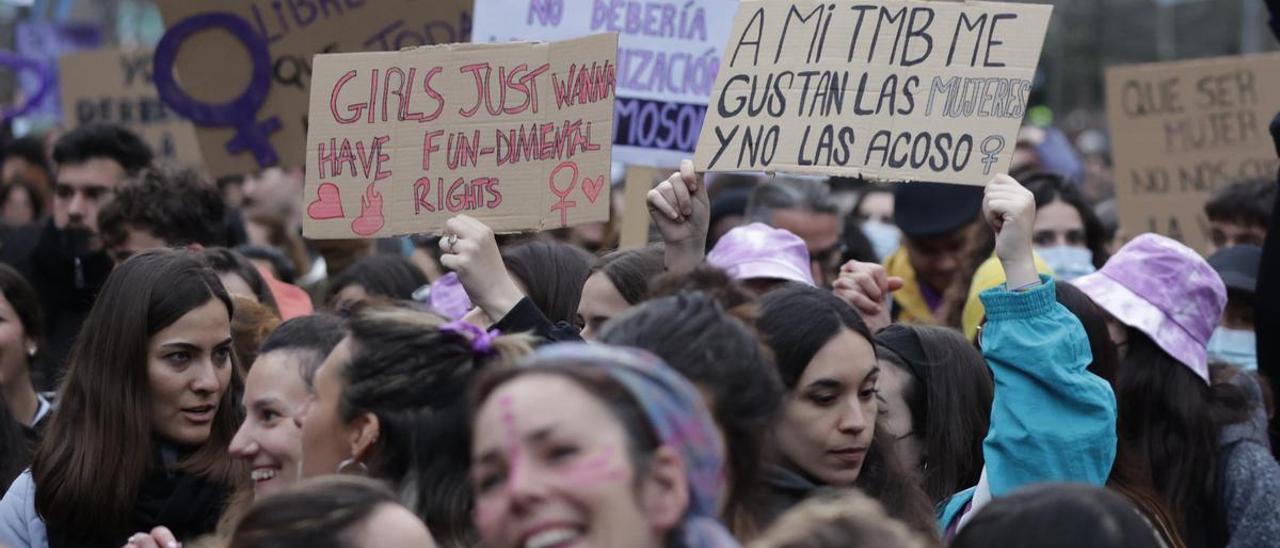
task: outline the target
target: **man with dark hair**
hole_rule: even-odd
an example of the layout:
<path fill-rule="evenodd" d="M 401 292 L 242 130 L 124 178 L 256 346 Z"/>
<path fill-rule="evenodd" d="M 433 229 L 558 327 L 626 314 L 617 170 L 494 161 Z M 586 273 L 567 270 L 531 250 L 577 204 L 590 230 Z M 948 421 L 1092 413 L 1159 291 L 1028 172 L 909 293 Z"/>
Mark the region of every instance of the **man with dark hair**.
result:
<path fill-rule="evenodd" d="M 1218 189 L 1205 205 L 1205 212 L 1209 220 L 1210 228 L 1210 254 L 1221 248 L 1237 245 L 1250 245 L 1261 246 L 1266 237 L 1268 222 L 1275 204 L 1277 191 L 1275 181 L 1267 178 L 1238 182 Z"/>
<path fill-rule="evenodd" d="M 224 247 L 228 245 L 227 222 L 228 211 L 217 188 L 204 180 L 193 170 L 150 169 L 129 180 L 117 190 L 114 200 L 102 207 L 99 219 L 103 244 L 115 263 L 122 262 L 134 254 L 154 248 L 189 246 L 212 247 Z"/>
<path fill-rule="evenodd" d="M 43 228 L 31 257 L 28 277 L 41 295 L 46 315 L 48 342 L 48 360 L 36 374 L 40 390 L 49 390 L 93 301 L 113 266 L 111 259 L 103 249 L 98 230 L 98 213 L 100 208 L 111 200 L 117 188 L 125 178 L 149 166 L 152 159 L 152 151 L 137 135 L 119 126 L 103 124 L 93 124 L 80 127 L 62 136 L 55 144 L 53 158 L 56 166 L 52 217 Z"/>
<path fill-rule="evenodd" d="M 809 254 L 811 271 L 815 284 L 821 287 L 830 287 L 835 278 L 844 254 L 842 235 L 843 226 L 838 205 L 831 196 L 827 183 L 819 179 L 796 177 L 778 176 L 756 187 L 750 196 L 745 214 L 748 223 L 757 222 L 788 231 L 804 240 Z"/>

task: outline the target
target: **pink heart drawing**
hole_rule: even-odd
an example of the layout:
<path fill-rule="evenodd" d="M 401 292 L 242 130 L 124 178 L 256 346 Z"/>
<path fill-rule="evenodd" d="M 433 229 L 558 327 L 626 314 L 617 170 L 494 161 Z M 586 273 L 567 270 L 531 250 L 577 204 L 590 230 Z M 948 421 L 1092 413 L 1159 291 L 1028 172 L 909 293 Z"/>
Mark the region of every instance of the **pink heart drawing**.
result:
<path fill-rule="evenodd" d="M 317 198 L 307 206 L 307 215 L 311 218 L 317 220 L 325 220 L 345 217 L 341 199 L 339 187 L 332 183 L 322 183 L 317 189 Z"/>
<path fill-rule="evenodd" d="M 594 204 L 598 198 L 607 183 L 603 174 L 594 180 L 588 177 L 584 178 L 581 183 L 581 187 L 585 195 L 590 202 Z"/>
<path fill-rule="evenodd" d="M 367 187 L 365 195 L 361 197 L 361 215 L 352 222 L 352 231 L 361 236 L 372 236 L 382 229 L 385 223 L 383 211 L 383 196 L 375 190 L 374 183 L 370 183 Z"/>

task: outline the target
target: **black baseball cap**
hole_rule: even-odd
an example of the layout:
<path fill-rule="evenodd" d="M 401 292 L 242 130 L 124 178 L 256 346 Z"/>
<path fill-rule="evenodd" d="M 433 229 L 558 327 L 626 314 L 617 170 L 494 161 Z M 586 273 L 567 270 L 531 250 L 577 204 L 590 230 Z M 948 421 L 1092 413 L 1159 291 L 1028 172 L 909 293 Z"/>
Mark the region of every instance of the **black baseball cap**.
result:
<path fill-rule="evenodd" d="M 985 188 L 978 186 L 923 182 L 897 183 L 894 188 L 894 222 L 907 238 L 927 238 L 945 235 L 965 227 L 974 222 L 981 211 Z"/>
<path fill-rule="evenodd" d="M 1243 244 L 1223 248 L 1218 251 L 1208 258 L 1208 262 L 1220 276 L 1228 290 L 1252 294 L 1256 293 L 1257 278 L 1262 256 L 1262 247 L 1255 245 Z"/>

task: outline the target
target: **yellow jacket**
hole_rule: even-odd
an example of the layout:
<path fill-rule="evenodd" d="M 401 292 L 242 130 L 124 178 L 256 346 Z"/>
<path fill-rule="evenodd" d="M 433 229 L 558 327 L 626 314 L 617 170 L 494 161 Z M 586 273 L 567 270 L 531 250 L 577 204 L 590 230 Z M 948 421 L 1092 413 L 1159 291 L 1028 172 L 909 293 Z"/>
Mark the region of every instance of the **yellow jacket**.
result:
<path fill-rule="evenodd" d="M 906 249 L 902 247 L 885 260 L 884 265 L 888 276 L 896 276 L 902 278 L 904 282 L 903 288 L 894 293 L 895 304 L 898 308 L 897 323 L 909 324 L 940 325 L 928 305 L 922 293 Z M 976 270 L 962 313 L 962 323 L 965 336 L 971 341 L 975 338 L 978 326 L 985 314 L 985 310 L 978 296 L 983 291 L 1004 283 L 1005 275 L 999 260 L 993 255 Z M 1036 255 L 1034 259 L 1037 270 L 1042 274 L 1053 275 L 1052 269 Z"/>
<path fill-rule="evenodd" d="M 938 321 L 929 307 L 922 293 L 913 268 L 910 263 L 908 253 L 905 247 L 901 247 L 887 258 L 883 265 L 888 276 L 897 276 L 903 280 L 904 286 L 893 294 L 895 303 L 898 309 L 897 323 L 908 324 L 938 325 Z"/>

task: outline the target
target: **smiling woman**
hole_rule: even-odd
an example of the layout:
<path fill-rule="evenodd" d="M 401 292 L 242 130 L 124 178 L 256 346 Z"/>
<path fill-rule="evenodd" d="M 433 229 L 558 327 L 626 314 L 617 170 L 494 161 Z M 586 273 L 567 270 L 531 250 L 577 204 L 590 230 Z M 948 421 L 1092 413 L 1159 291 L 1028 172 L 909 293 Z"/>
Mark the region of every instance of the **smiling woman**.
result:
<path fill-rule="evenodd" d="M 236 375 L 230 335 L 231 300 L 215 274 L 185 252 L 164 250 L 143 253 L 117 267 L 108 279 L 84 326 L 60 389 L 60 406 L 52 417 L 47 440 L 36 453 L 31 469 L 16 480 L 0 504 L 0 542 L 16 547 L 122 545 L 130 532 L 166 525 L 184 541 L 212 531 L 235 482 L 248 476 L 242 465 L 228 457 L 227 448 L 239 419 L 230 388 Z"/>
<path fill-rule="evenodd" d="M 263 342 L 258 356 L 247 374 L 242 404 L 247 416 L 230 444 L 230 454 L 250 464 L 255 496 L 267 495 L 287 487 L 299 479 L 301 454 L 301 430 L 294 421 L 312 393 L 311 385 L 317 370 L 327 356 L 345 335 L 344 322 L 335 315 L 315 314 L 292 319 L 282 324 Z"/>
<path fill-rule="evenodd" d="M 570 546 L 625 546 L 637 548 L 733 548 L 738 545 L 715 517 L 724 494 L 724 444 L 696 387 L 660 360 L 640 350 L 573 343 L 545 347 L 520 367 L 493 371 L 479 378 L 473 388 L 472 411 L 471 478 L 476 497 L 474 520 L 485 546 L 496 548 L 546 548 Z"/>

